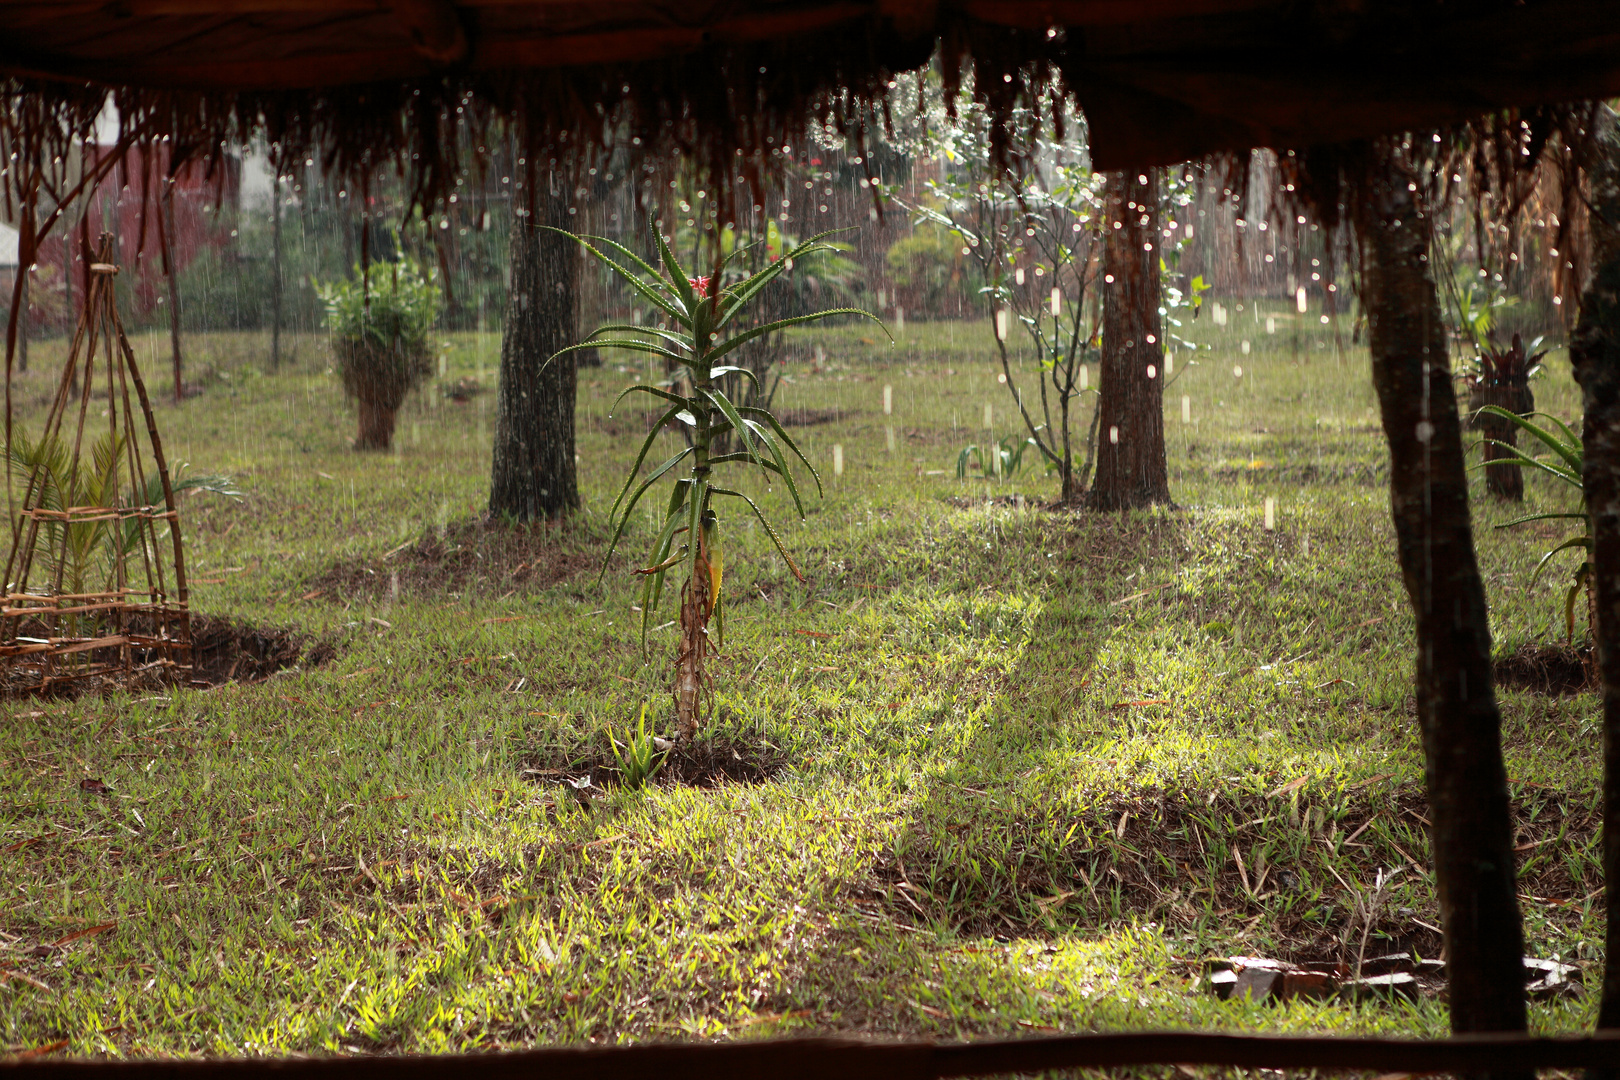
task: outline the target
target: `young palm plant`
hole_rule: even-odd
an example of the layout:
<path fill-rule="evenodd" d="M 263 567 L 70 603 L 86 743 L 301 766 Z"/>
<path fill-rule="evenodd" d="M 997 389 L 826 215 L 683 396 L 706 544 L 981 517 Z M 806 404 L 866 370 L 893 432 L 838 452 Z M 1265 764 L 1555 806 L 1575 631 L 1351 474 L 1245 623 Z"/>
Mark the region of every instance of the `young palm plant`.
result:
<path fill-rule="evenodd" d="M 796 578 L 804 578 L 759 505 L 742 491 L 715 483 L 714 470 L 721 465 L 751 465 L 782 481 L 802 519 L 805 507 L 787 455 L 795 456 L 821 488 L 819 475 L 770 409 L 733 403 L 719 383 L 729 375 L 758 382 L 753 372 L 728 361 L 738 349 L 755 339 L 797 325 L 844 314 L 881 321 L 858 308 L 838 308 L 750 325 L 740 318 L 774 280 L 796 262 L 837 250 L 823 241 L 830 231 L 811 237 L 759 271 L 724 285 L 735 248 L 708 277 L 688 277 L 663 237 L 653 229 L 661 271 L 610 238 L 591 236 L 572 237 L 666 318 L 660 326 L 606 324 L 569 349 L 616 348 L 653 354 L 684 369 L 684 377 L 662 386 L 640 384 L 627 388 L 618 399 L 643 392 L 666 406 L 648 434 L 609 516 L 613 533 L 606 559 L 613 555 L 641 498 L 674 473 L 665 511 L 642 574 L 642 641 L 671 571 L 684 570 L 679 609 L 680 636 L 674 672 L 675 739 L 693 739 L 712 706 L 713 688 L 705 660 L 723 642 L 723 561 L 715 499 L 740 501 L 754 514 Z M 642 477 L 642 468 L 665 426 L 677 422 L 690 428 L 690 442 Z M 715 453 L 717 438 L 727 435 L 728 452 Z M 727 337 L 725 331 L 734 324 L 748 327 Z"/>

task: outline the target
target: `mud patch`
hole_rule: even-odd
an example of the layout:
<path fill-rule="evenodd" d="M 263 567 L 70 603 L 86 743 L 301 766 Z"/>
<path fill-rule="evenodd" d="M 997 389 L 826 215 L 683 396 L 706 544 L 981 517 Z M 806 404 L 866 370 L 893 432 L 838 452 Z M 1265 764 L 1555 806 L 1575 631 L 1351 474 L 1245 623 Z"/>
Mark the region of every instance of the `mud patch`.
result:
<path fill-rule="evenodd" d="M 337 650 L 330 642 L 312 642 L 294 631 L 270 627 L 258 627 L 202 615 L 192 615 L 193 667 L 192 685 L 212 686 L 234 681 L 253 682 L 267 678 L 276 672 L 294 666 L 317 667 L 336 658 Z"/>
<path fill-rule="evenodd" d="M 661 415 L 663 411 L 645 411 L 630 409 L 622 409 L 611 415 L 594 417 L 591 422 L 595 429 L 612 437 L 635 435 L 644 437 Z M 851 415 L 848 410 L 837 408 L 823 409 L 789 408 L 775 411 L 775 416 L 784 427 L 807 427 L 839 422 Z M 664 426 L 671 432 L 680 433 L 683 425 L 673 421 Z"/>
<path fill-rule="evenodd" d="M 338 653 L 332 642 L 312 641 L 297 632 L 282 628 L 253 626 L 228 619 L 193 613 L 190 618 L 193 670 L 176 670 L 153 663 L 157 654 L 135 649 L 131 671 L 109 670 L 92 677 L 54 681 L 41 691 L 36 677 L 10 679 L 10 672 L 0 667 L 0 697 L 8 699 L 38 698 L 72 698 L 111 694 L 119 691 L 148 692 L 179 685 L 203 689 L 231 682 L 258 682 L 281 670 L 295 666 L 316 667 L 332 661 Z M 117 651 L 109 648 L 106 656 L 97 655 L 98 662 L 117 663 Z M 136 632 L 155 632 L 136 618 L 129 627 Z"/>
<path fill-rule="evenodd" d="M 1041 508 L 1048 506 L 1047 500 L 1041 497 L 1021 494 L 1011 494 L 992 496 L 946 496 L 943 501 L 958 509 L 974 509 L 989 506 L 1014 509 Z M 1058 507 L 1062 504 L 1052 504 Z"/>
<path fill-rule="evenodd" d="M 1379 788 L 1390 777 L 1380 776 L 1333 793 L 1330 805 L 1305 797 L 1285 814 L 1269 795 L 1196 797 L 1194 792 L 1150 791 L 1107 799 L 1072 818 L 1032 825 L 1038 815 L 986 814 L 985 794 L 949 785 L 937 789 L 874 861 L 872 876 L 853 897 L 920 925 L 948 924 L 964 935 L 1014 934 L 1041 936 L 1060 926 L 1080 927 L 1157 922 L 1170 932 L 1195 931 L 1211 909 L 1230 916 L 1229 924 L 1264 922 L 1270 956 L 1306 964 L 1354 961 L 1365 923 L 1358 907 L 1380 875 L 1399 870 L 1402 887 L 1416 880 L 1415 869 L 1429 866 L 1427 800 L 1419 783 Z M 1520 891 L 1535 898 L 1547 920 L 1569 931 L 1583 919 L 1583 900 L 1602 883 L 1597 847 L 1601 818 L 1584 794 L 1527 786 L 1514 799 L 1512 812 Z M 1438 956 L 1442 941 L 1432 892 L 1425 888 L 1377 906 L 1368 944 L 1384 953 L 1416 950 L 1418 956 Z M 1296 848 L 1301 856 L 1256 863 L 1255 851 Z M 1037 837 L 1045 828 L 1067 838 L 1061 849 Z M 1223 854 L 1236 844 L 1242 860 Z"/>
<path fill-rule="evenodd" d="M 716 734 L 699 738 L 690 745 L 676 747 L 668 752 L 652 783 L 659 786 L 681 786 L 710 789 L 726 784 L 756 784 L 766 782 L 781 774 L 788 765 L 787 753 L 762 738 Z M 559 784 L 565 780 L 577 782 L 589 775 L 595 788 L 606 790 L 620 786 L 620 769 L 611 752 L 588 747 L 569 760 L 533 759 L 523 762 L 522 775 L 533 782 Z"/>
<path fill-rule="evenodd" d="M 1497 686 L 1551 696 L 1573 695 L 1591 688 L 1590 677 L 1591 648 L 1565 645 L 1540 645 L 1523 647 L 1493 660 L 1493 677 Z"/>
<path fill-rule="evenodd" d="M 1290 485 L 1342 484 L 1356 486 L 1381 486 L 1388 483 L 1388 467 L 1382 463 L 1353 463 L 1341 465 L 1321 465 L 1314 463 L 1293 465 L 1260 465 L 1245 467 L 1229 467 L 1210 469 L 1207 474 L 1210 479 L 1223 482 L 1268 483 Z M 1185 469 L 1184 473 L 1192 473 L 1193 469 Z"/>
<path fill-rule="evenodd" d="M 820 409 L 798 408 L 790 408 L 777 411 L 776 416 L 783 425 L 801 427 L 815 426 L 842 421 L 849 415 L 849 411 L 841 408 Z"/>
<path fill-rule="evenodd" d="M 485 593 L 504 594 L 520 590 L 531 591 L 551 586 L 600 567 L 602 552 L 600 539 L 571 522 L 508 526 L 483 517 L 449 526 L 442 536 L 433 533 L 378 556 L 348 560 L 335 565 L 310 582 L 311 599 L 376 598 L 400 593 L 437 596 L 448 594 Z"/>

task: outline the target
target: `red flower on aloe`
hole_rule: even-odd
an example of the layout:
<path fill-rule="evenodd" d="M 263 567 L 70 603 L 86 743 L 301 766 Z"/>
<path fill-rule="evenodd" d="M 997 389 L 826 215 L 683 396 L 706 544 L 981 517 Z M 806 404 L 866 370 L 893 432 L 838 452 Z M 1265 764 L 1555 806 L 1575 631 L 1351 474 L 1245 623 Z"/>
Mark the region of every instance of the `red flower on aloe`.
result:
<path fill-rule="evenodd" d="M 711 278 L 708 276 L 701 276 L 693 278 L 689 278 L 688 282 L 695 290 L 699 299 L 707 299 L 712 295 L 711 286 Z"/>

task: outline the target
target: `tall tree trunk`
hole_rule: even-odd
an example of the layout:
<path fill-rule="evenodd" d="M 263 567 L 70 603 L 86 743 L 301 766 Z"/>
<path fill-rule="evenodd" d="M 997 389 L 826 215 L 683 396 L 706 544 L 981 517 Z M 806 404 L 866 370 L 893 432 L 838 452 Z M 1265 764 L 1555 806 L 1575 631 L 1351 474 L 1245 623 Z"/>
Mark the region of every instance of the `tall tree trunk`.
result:
<path fill-rule="evenodd" d="M 1573 374 L 1583 394 L 1584 496 L 1593 541 L 1591 582 L 1598 671 L 1602 691 L 1604 772 L 1603 829 L 1605 882 L 1616 887 L 1608 899 L 1606 966 L 1597 1028 L 1620 1029 L 1620 833 L 1620 132 L 1615 115 L 1605 108 L 1601 117 L 1600 155 L 1590 174 L 1592 279 L 1582 296 L 1578 325 L 1570 346 Z M 1615 1076 L 1613 1069 L 1595 1075 Z"/>
<path fill-rule="evenodd" d="M 29 364 L 29 342 L 30 268 L 19 265 L 16 272 L 21 276 L 21 285 L 19 293 L 18 310 L 16 314 L 17 336 L 17 371 L 27 373 Z"/>
<path fill-rule="evenodd" d="M 1110 173 L 1107 182 L 1103 340 L 1099 379 L 1098 447 L 1095 480 L 1087 500 L 1092 509 L 1110 511 L 1170 502 L 1166 465 L 1162 407 L 1163 332 L 1160 319 L 1159 172 L 1150 168 L 1144 175 Z"/>
<path fill-rule="evenodd" d="M 272 322 L 271 369 L 278 370 L 281 364 L 281 335 L 283 315 L 282 238 L 282 209 L 281 180 L 279 175 L 272 180 L 272 248 L 271 315 Z"/>
<path fill-rule="evenodd" d="M 557 351 L 576 342 L 576 245 L 572 240 L 537 226 L 568 227 L 566 186 L 555 194 L 535 192 L 533 213 L 525 213 L 521 197 L 514 198 L 514 218 L 510 244 L 511 280 L 504 327 L 489 509 L 492 514 L 522 521 L 555 518 L 580 506 L 576 477 L 574 417 L 577 375 L 573 353 L 567 353 L 546 364 Z"/>
<path fill-rule="evenodd" d="M 1391 455 L 1391 504 L 1403 580 L 1416 617 L 1418 655 L 1415 696 L 1424 745 L 1434 867 L 1448 958 L 1450 1013 L 1454 1033 L 1525 1030 L 1522 934 L 1516 895 L 1509 795 L 1500 742 L 1500 717 L 1493 693 L 1487 606 L 1472 541 L 1463 448 L 1442 317 L 1428 260 L 1426 223 L 1405 167 L 1386 151 L 1373 167 L 1359 220 L 1373 375 Z"/>
<path fill-rule="evenodd" d="M 167 280 L 171 338 L 174 399 L 177 405 L 183 401 L 184 395 L 179 296 L 174 248 L 175 231 L 174 208 L 174 178 L 165 181 L 159 218 L 160 242 L 163 270 Z"/>

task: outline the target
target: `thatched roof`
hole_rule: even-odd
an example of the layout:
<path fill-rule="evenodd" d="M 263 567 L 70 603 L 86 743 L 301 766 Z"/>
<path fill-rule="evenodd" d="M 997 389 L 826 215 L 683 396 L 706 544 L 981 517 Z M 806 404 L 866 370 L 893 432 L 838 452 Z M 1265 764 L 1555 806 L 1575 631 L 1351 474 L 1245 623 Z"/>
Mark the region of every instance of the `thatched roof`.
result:
<path fill-rule="evenodd" d="M 733 150 L 759 151 L 798 131 L 807 111 L 846 126 L 867 119 L 893 73 L 925 64 L 937 46 L 948 78 L 965 62 L 975 65 L 978 90 L 1001 115 L 1046 90 L 1045 71 L 1054 67 L 1085 110 L 1099 167 L 1166 163 L 1256 145 L 1301 146 L 1454 123 L 1490 110 L 1620 94 L 1620 4 L 1599 0 L 695 0 L 226 0 L 0 0 L 0 72 L 34 104 L 51 103 L 80 119 L 96 105 L 87 84 L 124 88 L 120 107 L 154 133 L 204 147 L 256 123 L 299 153 L 324 150 L 339 167 L 401 151 L 419 167 L 438 156 L 458 107 L 511 119 L 533 141 L 599 140 L 607 115 L 639 135 L 723 161 Z"/>

